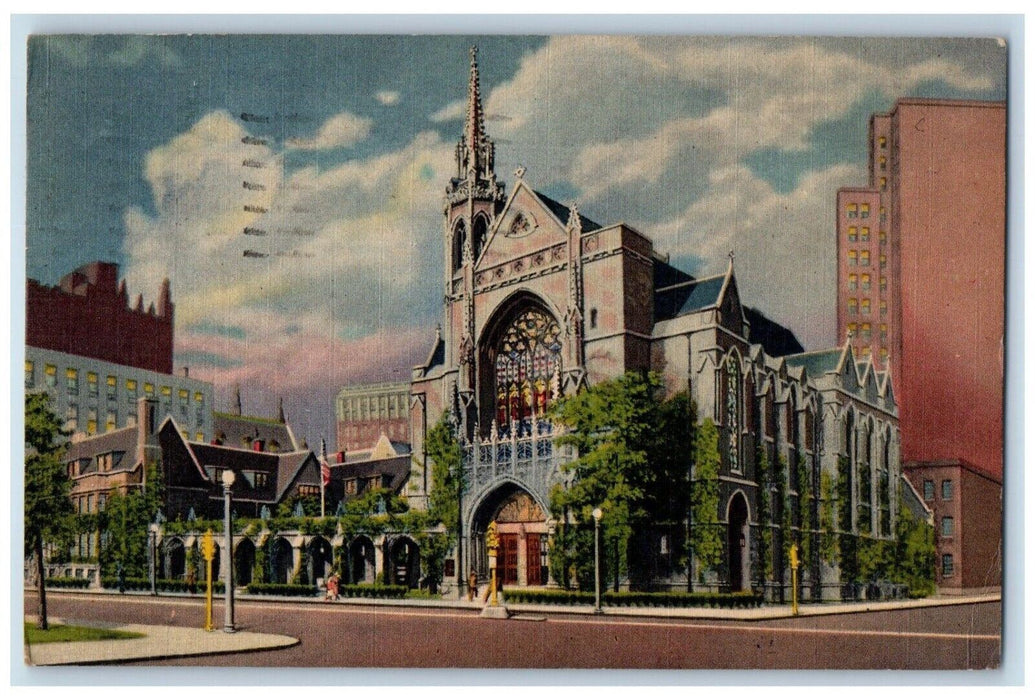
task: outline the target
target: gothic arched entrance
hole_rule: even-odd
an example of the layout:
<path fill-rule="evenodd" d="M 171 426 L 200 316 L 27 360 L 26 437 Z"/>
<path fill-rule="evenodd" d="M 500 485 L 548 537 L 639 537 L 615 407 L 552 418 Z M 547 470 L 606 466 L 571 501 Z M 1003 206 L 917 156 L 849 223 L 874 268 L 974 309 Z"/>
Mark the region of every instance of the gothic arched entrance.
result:
<path fill-rule="evenodd" d="M 750 588 L 749 557 L 750 549 L 749 545 L 748 508 L 744 494 L 738 491 L 730 500 L 727 511 L 728 529 L 728 559 L 730 592 L 738 592 Z"/>
<path fill-rule="evenodd" d="M 239 586 L 245 586 L 251 584 L 256 557 L 256 549 L 254 544 L 251 540 L 246 538 L 241 541 L 236 547 L 234 556 L 235 566 L 235 584 Z"/>
<path fill-rule="evenodd" d="M 548 584 L 547 544 L 548 530 L 546 514 L 534 498 L 524 489 L 515 484 L 508 482 L 495 489 L 486 496 L 474 514 L 472 531 L 474 567 L 481 578 L 489 576 L 488 552 L 485 543 L 485 532 L 490 522 L 497 522 L 500 541 L 497 563 L 499 581 L 502 585 L 539 586 Z"/>
<path fill-rule="evenodd" d="M 409 588 L 418 588 L 420 579 L 420 558 L 418 545 L 408 537 L 400 537 L 393 542 L 390 549 L 391 577 L 394 585 L 403 585 Z"/>
<path fill-rule="evenodd" d="M 367 536 L 357 536 L 348 547 L 349 567 L 349 572 L 348 582 L 354 584 L 373 583 L 376 575 L 375 568 L 375 552 L 373 543 Z"/>

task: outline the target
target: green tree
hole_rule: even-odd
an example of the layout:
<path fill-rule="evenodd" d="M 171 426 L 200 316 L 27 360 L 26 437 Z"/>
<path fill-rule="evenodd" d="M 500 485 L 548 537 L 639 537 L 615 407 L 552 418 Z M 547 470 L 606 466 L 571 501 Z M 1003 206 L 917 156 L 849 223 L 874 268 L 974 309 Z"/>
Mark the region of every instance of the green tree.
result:
<path fill-rule="evenodd" d="M 460 528 L 460 500 L 463 488 L 462 457 L 460 446 L 455 436 L 447 415 L 443 416 L 429 431 L 425 443 L 426 452 L 431 465 L 432 486 L 429 495 L 429 514 L 444 525 L 449 539 L 454 541 Z"/>
<path fill-rule="evenodd" d="M 933 594 L 935 590 L 935 573 L 936 553 L 934 529 L 929 523 L 914 516 L 908 509 L 900 506 L 895 529 L 894 554 L 891 569 L 892 580 L 907 585 L 910 597 L 921 597 Z"/>
<path fill-rule="evenodd" d="M 720 564 L 723 546 L 721 528 L 718 522 L 719 495 L 718 478 L 720 464 L 719 439 L 718 430 L 711 418 L 706 418 L 698 428 L 694 441 L 694 458 L 691 488 L 691 547 L 695 556 L 703 569 L 714 569 Z"/>
<path fill-rule="evenodd" d="M 852 503 L 851 470 L 849 459 L 843 455 L 838 457 L 838 473 L 837 492 L 839 528 L 838 545 L 840 576 L 843 583 L 857 582 L 859 578 L 858 559 L 858 539 L 853 530 L 852 523 Z"/>
<path fill-rule="evenodd" d="M 815 493 L 808 461 L 805 454 L 799 454 L 797 463 L 798 511 L 799 533 L 802 566 L 808 569 L 812 567 L 812 534 L 815 529 L 815 524 L 813 520 L 813 505 L 815 497 Z"/>
<path fill-rule="evenodd" d="M 35 559 L 38 595 L 37 628 L 44 630 L 48 629 L 44 558 L 44 543 L 61 538 L 68 525 L 74 510 L 69 495 L 71 484 L 63 459 L 68 434 L 51 408 L 50 397 L 44 393 L 32 393 L 25 396 L 25 451 L 24 552 Z"/>
<path fill-rule="evenodd" d="M 761 439 L 755 449 L 756 478 L 758 485 L 758 517 L 760 532 L 758 547 L 758 570 L 755 577 L 764 583 L 772 580 L 773 572 L 772 551 L 773 553 L 772 510 L 771 477 L 767 450 Z"/>
<path fill-rule="evenodd" d="M 821 531 L 820 540 L 820 557 L 829 565 L 835 564 L 839 555 L 836 518 L 835 517 L 835 497 L 833 480 L 829 473 L 823 471 L 820 476 L 820 527 Z"/>
<path fill-rule="evenodd" d="M 662 383 L 656 374 L 629 372 L 620 377 L 600 383 L 557 404 L 552 411 L 552 418 L 569 430 L 556 440 L 559 446 L 570 445 L 576 449 L 578 458 L 562 467 L 575 475 L 569 489 L 555 489 L 551 495 L 551 509 L 556 517 L 567 524 L 553 541 L 565 551 L 559 558 L 572 557 L 581 586 L 593 579 L 583 573 L 591 566 L 593 551 L 593 510 L 598 507 L 604 512 L 601 521 L 603 541 L 617 543 L 620 552 L 628 551 L 629 541 L 635 531 L 645 532 L 651 527 L 669 527 L 684 520 L 687 509 L 688 471 L 685 456 L 689 454 L 694 420 L 692 405 L 684 393 L 664 400 Z"/>
<path fill-rule="evenodd" d="M 149 526 L 162 505 L 163 493 L 162 469 L 154 462 L 145 467 L 146 478 L 142 487 L 123 492 L 115 491 L 109 494 L 105 509 L 101 514 L 99 526 L 106 534 L 106 542 L 101 552 L 101 566 L 103 575 L 114 576 L 120 563 L 127 577 L 144 577 L 149 575 L 148 566 Z"/>

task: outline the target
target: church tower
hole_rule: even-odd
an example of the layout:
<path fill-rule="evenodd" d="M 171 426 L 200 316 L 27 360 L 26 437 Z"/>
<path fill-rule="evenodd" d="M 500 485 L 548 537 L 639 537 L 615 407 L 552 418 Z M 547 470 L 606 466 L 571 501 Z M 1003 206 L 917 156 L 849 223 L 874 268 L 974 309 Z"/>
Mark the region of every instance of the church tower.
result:
<path fill-rule="evenodd" d="M 456 148 L 457 173 L 447 185 L 444 211 L 445 219 L 445 298 L 449 308 L 446 344 L 459 370 L 456 385 L 458 397 L 466 411 L 471 409 L 476 385 L 474 321 L 474 268 L 485 246 L 492 223 L 505 204 L 504 184 L 498 181 L 494 169 L 495 145 L 485 132 L 476 47 L 470 49 L 470 69 L 467 106 L 464 128 Z"/>

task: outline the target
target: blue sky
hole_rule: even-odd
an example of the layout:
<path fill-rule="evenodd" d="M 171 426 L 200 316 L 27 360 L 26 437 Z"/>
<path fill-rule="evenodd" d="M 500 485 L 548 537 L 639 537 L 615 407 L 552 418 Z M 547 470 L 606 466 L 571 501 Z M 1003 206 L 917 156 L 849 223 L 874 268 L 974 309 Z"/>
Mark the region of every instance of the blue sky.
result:
<path fill-rule="evenodd" d="M 520 164 L 529 183 L 602 223 L 625 221 L 654 239 L 656 248 L 700 275 L 720 271 L 733 248 L 744 301 L 789 326 L 810 349 L 834 343 L 834 198 L 837 187 L 865 184 L 867 118 L 905 96 L 1005 99 L 1006 50 L 993 40 L 616 37 L 482 37 L 204 36 L 37 36 L 29 44 L 27 273 L 47 284 L 93 258 L 119 262 L 132 294 L 155 299 L 162 277 L 170 277 L 177 310 L 177 363 L 216 383 L 217 406 L 228 406 L 234 382 L 241 382 L 246 413 L 270 414 L 283 394 L 289 418 L 311 442 L 332 434 L 332 396 L 344 382 L 402 379 L 427 350 L 441 309 L 441 202 L 460 128 L 470 45 L 478 44 L 488 132 L 497 144 L 497 171 L 507 184 Z"/>

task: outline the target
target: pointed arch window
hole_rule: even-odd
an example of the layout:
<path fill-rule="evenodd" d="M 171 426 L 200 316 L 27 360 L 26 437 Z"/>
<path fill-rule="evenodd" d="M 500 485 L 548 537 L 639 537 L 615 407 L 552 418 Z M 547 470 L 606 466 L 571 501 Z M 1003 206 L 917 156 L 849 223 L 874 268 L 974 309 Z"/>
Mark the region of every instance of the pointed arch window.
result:
<path fill-rule="evenodd" d="M 487 242 L 488 230 L 488 219 L 483 215 L 480 214 L 475 216 L 472 228 L 473 260 L 477 261 Z"/>
<path fill-rule="evenodd" d="M 740 471 L 740 447 L 739 438 L 741 431 L 741 403 L 742 395 L 740 362 L 735 353 L 731 353 L 726 359 L 726 405 L 725 409 L 728 432 L 728 447 L 729 463 L 731 471 Z"/>
<path fill-rule="evenodd" d="M 500 337 L 495 363 L 496 421 L 501 429 L 513 422 L 521 422 L 530 418 L 532 414 L 542 415 L 559 394 L 561 359 L 560 326 L 546 311 L 533 308 L 520 313 L 504 330 Z"/>
<path fill-rule="evenodd" d="M 452 265 L 453 272 L 459 271 L 463 264 L 464 249 L 466 245 L 466 227 L 463 220 L 459 220 L 454 227 L 453 236 Z"/>

